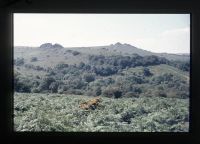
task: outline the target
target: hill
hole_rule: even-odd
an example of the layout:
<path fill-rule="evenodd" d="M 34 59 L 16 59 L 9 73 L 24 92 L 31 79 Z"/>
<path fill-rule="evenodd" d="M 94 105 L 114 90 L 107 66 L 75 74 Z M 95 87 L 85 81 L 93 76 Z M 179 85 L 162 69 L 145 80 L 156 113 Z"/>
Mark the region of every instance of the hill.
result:
<path fill-rule="evenodd" d="M 14 48 L 14 125 L 16 131 L 61 131 L 65 132 L 72 131 L 76 131 L 123 132 L 185 132 L 189 130 L 189 101 L 190 95 L 189 91 L 190 83 L 190 61 L 185 59 L 188 55 L 181 55 L 163 54 L 164 58 L 157 54 L 142 50 L 130 45 L 117 43 L 109 46 L 65 48 L 58 44 L 45 43 L 39 47 L 18 47 Z M 91 105 L 87 110 L 79 107 L 82 104 L 86 105 L 90 99 L 93 103 L 96 96 L 100 100 L 98 105 Z"/>
<path fill-rule="evenodd" d="M 37 57 L 39 61 L 34 63 L 43 66 L 54 66 L 59 63 L 62 62 L 70 64 L 76 64 L 81 62 L 86 62 L 87 60 L 88 55 L 98 55 L 100 54 L 108 56 L 113 55 L 128 55 L 137 54 L 141 56 L 146 56 L 155 55 L 161 57 L 163 57 L 169 60 L 188 61 L 190 58 L 190 56 L 185 54 L 183 55 L 172 54 L 162 53 L 155 53 L 140 49 L 128 44 L 123 44 L 119 43 L 113 44 L 106 46 L 86 47 L 81 47 L 65 48 L 61 45 L 57 44 L 52 45 L 51 43 L 45 43 L 47 44 L 43 44 L 39 47 L 15 47 L 14 50 L 14 56 L 15 60 L 18 57 L 23 57 L 25 60 L 30 61 L 31 57 Z M 75 56 L 78 55 L 77 57 Z"/>

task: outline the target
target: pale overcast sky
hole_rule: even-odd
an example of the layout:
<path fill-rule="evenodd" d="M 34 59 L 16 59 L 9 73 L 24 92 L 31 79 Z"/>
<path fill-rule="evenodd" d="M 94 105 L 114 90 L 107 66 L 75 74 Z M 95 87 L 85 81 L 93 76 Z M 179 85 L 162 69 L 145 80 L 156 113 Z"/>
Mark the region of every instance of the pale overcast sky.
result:
<path fill-rule="evenodd" d="M 14 15 L 14 46 L 39 46 L 44 43 L 58 43 L 66 47 L 79 47 L 108 45 L 113 44 L 117 42 L 130 44 L 139 48 L 154 52 L 181 53 L 190 53 L 190 14 L 25 14 L 19 13 Z"/>

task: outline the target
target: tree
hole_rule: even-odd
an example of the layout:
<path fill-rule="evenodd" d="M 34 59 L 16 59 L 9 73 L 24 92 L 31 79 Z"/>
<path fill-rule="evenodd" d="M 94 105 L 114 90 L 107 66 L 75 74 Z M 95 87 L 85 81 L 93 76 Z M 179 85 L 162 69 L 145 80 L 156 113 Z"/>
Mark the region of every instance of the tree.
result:
<path fill-rule="evenodd" d="M 55 68 L 59 70 L 61 70 L 61 69 L 69 67 L 69 65 L 64 63 L 60 63 L 56 65 Z"/>
<path fill-rule="evenodd" d="M 165 73 L 163 74 L 153 78 L 153 82 L 157 83 L 155 84 L 160 84 L 166 82 L 164 83 L 168 83 L 172 81 L 173 81 L 173 75 L 170 73 Z"/>
<path fill-rule="evenodd" d="M 82 69 L 85 65 L 85 63 L 84 62 L 80 62 L 78 66 L 78 68 Z"/>
<path fill-rule="evenodd" d="M 31 60 L 31 62 L 34 62 L 38 60 L 37 57 L 32 57 Z"/>
<path fill-rule="evenodd" d="M 87 73 L 83 75 L 84 80 L 87 82 L 91 82 L 95 80 L 95 75 L 93 74 Z"/>
<path fill-rule="evenodd" d="M 112 75 L 118 72 L 118 71 L 114 66 L 106 65 L 107 66 L 102 66 L 94 67 L 94 72 L 98 75 L 103 76 L 107 76 Z"/>
<path fill-rule="evenodd" d="M 102 92 L 101 87 L 97 87 L 95 90 L 95 92 L 96 96 L 102 95 L 101 94 Z"/>
<path fill-rule="evenodd" d="M 121 92 L 120 88 L 116 87 L 109 87 L 103 91 L 103 95 L 107 96 L 108 97 L 120 98 L 122 95 L 122 90 Z"/>
<path fill-rule="evenodd" d="M 189 71 L 190 69 L 190 61 L 172 61 L 168 62 L 169 65 L 177 68 L 184 71 Z"/>
<path fill-rule="evenodd" d="M 152 74 L 149 69 L 150 68 L 145 67 L 143 70 L 143 72 L 144 76 L 148 76 L 146 77 L 151 76 L 152 76 Z"/>
<path fill-rule="evenodd" d="M 80 54 L 81 53 L 77 51 L 73 51 L 72 54 L 75 56 Z"/>
<path fill-rule="evenodd" d="M 49 90 L 49 87 L 52 82 L 55 82 L 55 79 L 52 77 L 47 77 L 43 78 L 43 79 L 39 86 L 39 90 L 41 91 L 45 90 Z"/>
<path fill-rule="evenodd" d="M 21 74 L 17 72 L 15 72 L 14 75 L 14 90 L 17 92 L 27 92 L 27 93 L 31 92 L 31 87 L 30 83 L 31 83 L 29 79 L 26 77 L 21 76 Z"/>
<path fill-rule="evenodd" d="M 56 93 L 58 90 L 58 86 L 60 85 L 56 82 L 52 82 L 49 86 L 49 88 L 51 91 L 51 93 Z"/>
<path fill-rule="evenodd" d="M 24 64 L 24 58 L 17 58 L 14 62 L 14 63 L 16 66 L 20 66 Z"/>

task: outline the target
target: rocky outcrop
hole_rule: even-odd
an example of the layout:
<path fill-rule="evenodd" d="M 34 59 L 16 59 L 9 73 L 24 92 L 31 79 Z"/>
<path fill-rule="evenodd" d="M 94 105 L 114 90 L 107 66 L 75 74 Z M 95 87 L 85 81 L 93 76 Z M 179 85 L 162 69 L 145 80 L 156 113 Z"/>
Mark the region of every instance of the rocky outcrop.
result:
<path fill-rule="evenodd" d="M 39 47 L 43 49 L 56 48 L 65 48 L 63 46 L 57 43 L 56 42 L 53 46 L 52 43 L 45 43 L 43 44 Z"/>

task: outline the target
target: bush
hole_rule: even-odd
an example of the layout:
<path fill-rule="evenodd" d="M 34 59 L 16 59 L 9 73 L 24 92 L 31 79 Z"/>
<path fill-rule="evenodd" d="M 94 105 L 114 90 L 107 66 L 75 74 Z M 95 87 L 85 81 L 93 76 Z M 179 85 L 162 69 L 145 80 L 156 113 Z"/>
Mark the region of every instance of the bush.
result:
<path fill-rule="evenodd" d="M 32 64 L 25 64 L 25 66 L 24 64 L 25 68 L 30 69 L 35 69 L 35 66 Z"/>
<path fill-rule="evenodd" d="M 170 61 L 168 64 L 179 69 L 183 71 L 185 71 L 189 72 L 190 68 L 190 61 Z"/>
<path fill-rule="evenodd" d="M 53 82 L 49 85 L 49 89 L 51 90 L 51 93 L 56 93 L 59 85 L 57 82 Z"/>
<path fill-rule="evenodd" d="M 91 82 L 95 80 L 95 75 L 93 74 L 87 73 L 83 75 L 84 80 L 87 82 Z"/>
<path fill-rule="evenodd" d="M 94 72 L 98 75 L 103 76 L 107 76 L 112 75 L 117 73 L 119 71 L 115 68 L 117 67 L 115 67 L 107 65 L 106 66 L 102 66 L 94 67 Z"/>
<path fill-rule="evenodd" d="M 119 88 L 115 87 L 110 87 L 106 88 L 103 92 L 103 95 L 107 97 L 109 97 L 112 98 L 110 97 L 116 98 L 120 98 L 122 96 L 122 92 Z"/>
<path fill-rule="evenodd" d="M 46 77 L 44 78 L 43 78 L 39 86 L 39 89 L 40 91 L 49 90 L 49 87 L 52 82 L 55 82 L 55 79 L 52 77 Z"/>
<path fill-rule="evenodd" d="M 33 68 L 36 70 L 39 71 L 44 71 L 44 68 L 40 66 L 37 66 Z"/>
<path fill-rule="evenodd" d="M 85 94 L 89 96 L 100 96 L 102 93 L 101 87 L 96 87 L 93 89 L 89 89 Z"/>
<path fill-rule="evenodd" d="M 153 78 L 153 82 L 156 84 L 160 84 L 166 82 L 164 83 L 168 83 L 172 81 L 173 81 L 173 75 L 169 73 L 165 73 L 163 74 Z"/>
<path fill-rule="evenodd" d="M 14 88 L 16 92 L 25 92 L 30 93 L 31 91 L 31 86 L 29 85 L 29 81 L 27 79 L 21 78 L 15 83 Z"/>
<path fill-rule="evenodd" d="M 164 92 L 166 91 L 158 90 L 156 92 L 155 90 L 155 95 L 161 97 L 167 97 L 167 94 Z"/>
<path fill-rule="evenodd" d="M 24 64 L 24 58 L 16 58 L 18 59 L 14 60 L 14 64 L 17 66 L 20 66 Z"/>
<path fill-rule="evenodd" d="M 59 94 L 62 94 L 69 89 L 68 88 L 66 85 L 59 84 L 57 90 Z"/>
<path fill-rule="evenodd" d="M 32 88 L 31 91 L 31 93 L 40 93 L 40 90 L 37 88 Z"/>
<path fill-rule="evenodd" d="M 36 62 L 38 60 L 37 57 L 32 57 L 31 60 L 31 62 Z"/>
<path fill-rule="evenodd" d="M 60 70 L 64 68 L 66 68 L 70 65 L 62 63 L 61 63 L 59 64 L 58 64 L 54 67 L 59 70 Z"/>
<path fill-rule="evenodd" d="M 131 82 L 133 84 L 140 84 L 148 82 L 145 80 L 145 77 L 137 76 L 131 75 L 133 76 L 128 76 L 126 79 L 127 82 Z"/>
<path fill-rule="evenodd" d="M 96 96 L 97 96 L 101 95 L 102 91 L 100 87 L 97 87 L 95 90 L 95 92 Z"/>
<path fill-rule="evenodd" d="M 150 68 L 146 68 L 146 66 L 143 70 L 143 71 L 144 76 L 148 76 L 146 77 L 151 76 L 152 76 L 152 74 L 149 69 Z"/>
<path fill-rule="evenodd" d="M 129 125 L 131 122 L 131 118 L 134 118 L 134 111 L 128 110 L 130 111 L 126 111 L 121 114 L 121 121 L 123 122 L 127 122 Z"/>
<path fill-rule="evenodd" d="M 14 72 L 14 90 L 17 92 L 25 92 L 30 93 L 31 91 L 31 84 L 30 80 L 26 77 L 23 77 L 20 73 L 16 72 Z"/>
<path fill-rule="evenodd" d="M 78 66 L 81 70 L 85 65 L 85 63 L 81 62 L 80 62 Z"/>
<path fill-rule="evenodd" d="M 80 54 L 81 53 L 77 51 L 73 51 L 72 54 L 75 56 Z"/>

